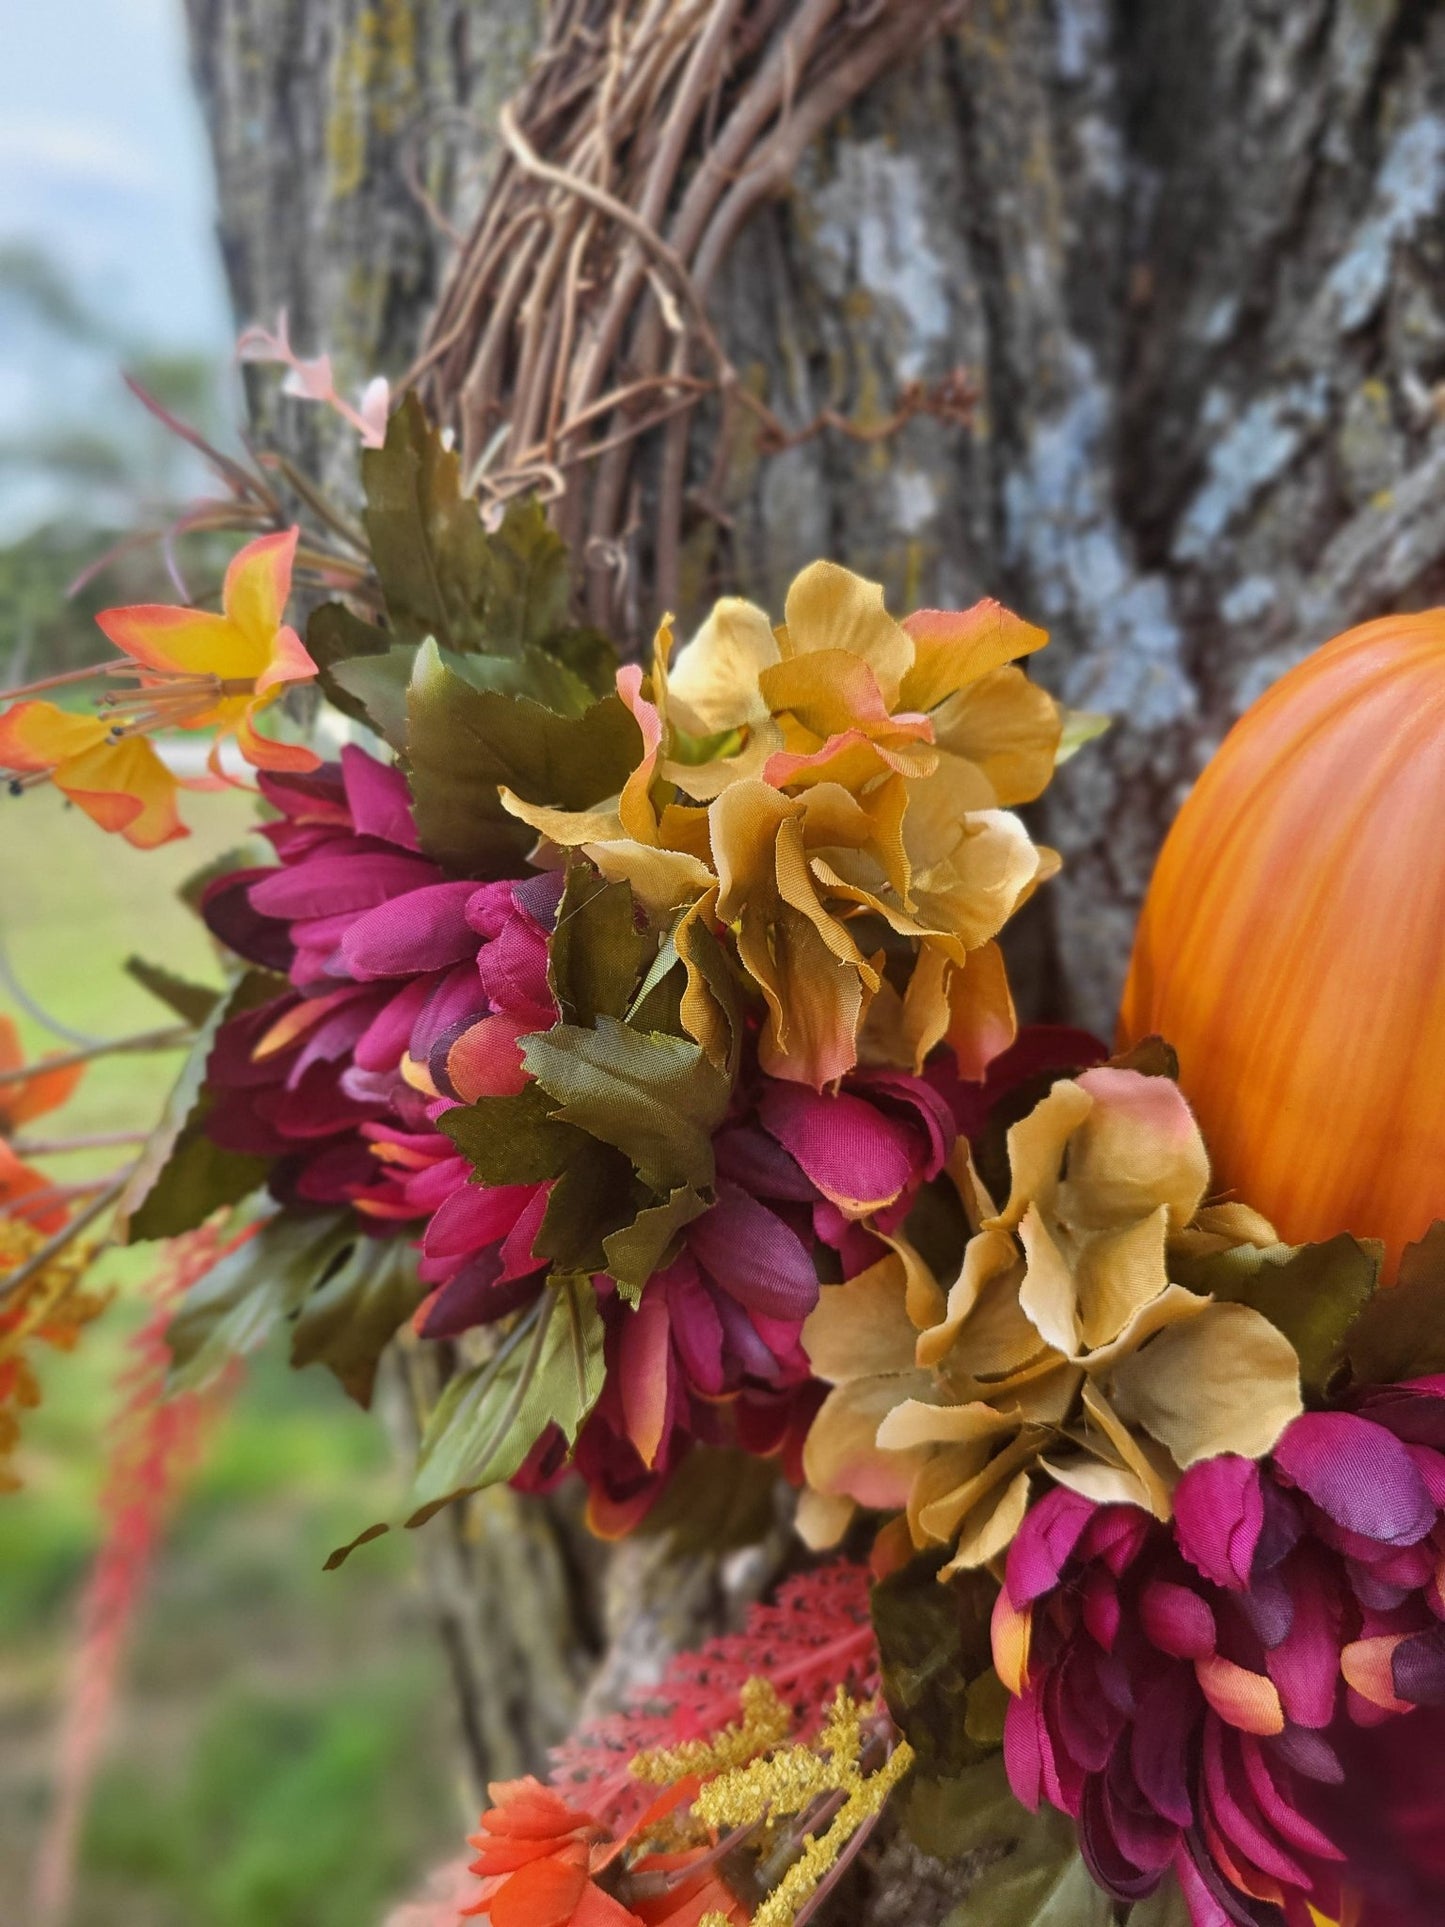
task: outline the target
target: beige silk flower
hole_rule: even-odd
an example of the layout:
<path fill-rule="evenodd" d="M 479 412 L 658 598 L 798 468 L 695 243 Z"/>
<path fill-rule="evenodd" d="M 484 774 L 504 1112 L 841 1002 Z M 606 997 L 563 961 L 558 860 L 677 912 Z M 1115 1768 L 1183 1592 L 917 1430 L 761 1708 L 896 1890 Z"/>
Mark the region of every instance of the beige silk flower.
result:
<path fill-rule="evenodd" d="M 648 686 L 635 666 L 619 671 L 618 689 L 641 730 L 643 755 L 615 802 L 577 813 L 527 803 L 503 789 L 504 805 L 555 846 L 582 849 L 608 878 L 625 879 L 654 918 L 707 914 L 733 931 L 740 960 L 768 1006 L 761 1058 L 770 1074 L 825 1087 L 866 1057 L 920 1066 L 937 1043 L 949 1042 L 965 1075 L 978 1076 L 1015 1033 L 1013 1005 L 996 939 L 1005 922 L 1058 866 L 1054 853 L 1037 847 L 1012 809 L 1046 787 L 1059 752 L 1063 719 L 1058 704 L 1012 664 L 1047 638 L 991 600 L 962 612 L 922 611 L 899 624 L 885 610 L 882 589 L 829 562 L 806 568 L 788 591 L 784 623 L 774 630 L 763 611 L 735 597 L 722 600 L 673 662 L 670 624 L 660 629 Z M 882 974 L 887 933 L 903 938 L 916 960 L 900 989 Z"/>
<path fill-rule="evenodd" d="M 984 1564 L 1007 1548 L 1027 1508 L 1031 1477 L 1037 1469 L 1100 1503 L 1135 1503 L 1168 1520 L 1177 1476 L 1197 1461 L 1224 1453 L 1262 1457 L 1302 1408 L 1298 1361 L 1289 1340 L 1252 1307 L 1214 1301 L 1169 1280 L 1170 1254 L 1275 1242 L 1269 1224 L 1242 1206 L 1202 1207 L 1210 1179 L 1206 1151 L 1191 1111 L 1172 1080 L 1108 1065 L 1062 1081 L 1007 1134 L 1012 1188 L 1002 1211 L 994 1208 L 964 1152 L 954 1171 L 974 1231 L 946 1296 L 916 1253 L 900 1241 L 883 1261 L 845 1284 L 825 1288 L 802 1336 L 816 1373 L 833 1386 L 810 1431 L 803 1460 L 808 1485 L 799 1525 L 815 1544 L 838 1532 L 852 1507 L 905 1508 L 914 1545 L 952 1547 L 947 1573 Z"/>

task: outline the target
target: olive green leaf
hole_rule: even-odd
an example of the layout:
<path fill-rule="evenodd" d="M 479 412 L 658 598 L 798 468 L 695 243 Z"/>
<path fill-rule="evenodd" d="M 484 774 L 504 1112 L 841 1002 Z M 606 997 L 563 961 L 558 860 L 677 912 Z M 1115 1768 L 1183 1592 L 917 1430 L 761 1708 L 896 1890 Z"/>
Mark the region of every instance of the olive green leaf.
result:
<path fill-rule="evenodd" d="M 668 1556 L 678 1559 L 707 1553 L 710 1557 L 763 1542 L 777 1526 L 778 1481 L 774 1462 L 734 1448 L 710 1448 L 695 1444 L 669 1478 L 660 1498 L 635 1529 L 638 1533 L 665 1539 Z"/>
<path fill-rule="evenodd" d="M 679 1232 L 708 1208 L 708 1202 L 691 1186 L 679 1186 L 662 1203 L 642 1209 L 629 1224 L 603 1238 L 605 1266 L 623 1298 L 635 1306 L 647 1281 L 671 1256 Z"/>
<path fill-rule="evenodd" d="M 396 640 L 386 629 L 363 619 L 341 603 L 332 601 L 319 605 L 307 619 L 306 648 L 318 667 L 318 683 L 325 697 L 344 714 L 386 735 L 368 708 L 367 691 L 353 685 L 352 671 L 377 658 L 386 659 Z M 396 645 L 409 661 L 414 645 Z"/>
<path fill-rule="evenodd" d="M 451 1109 L 440 1115 L 439 1126 L 472 1165 L 478 1182 L 489 1185 L 534 1184 L 559 1176 L 572 1159 L 592 1148 L 586 1133 L 553 1117 L 557 1101 L 535 1083 L 514 1095 L 483 1098 L 473 1105 Z"/>
<path fill-rule="evenodd" d="M 458 875 L 515 875 L 536 834 L 505 812 L 497 792 L 503 784 L 525 799 L 569 810 L 584 809 L 618 793 L 641 752 L 638 725 L 617 696 L 604 697 L 579 716 L 562 716 L 527 697 L 480 689 L 448 668 L 434 642 L 419 647 L 408 692 L 407 763 L 419 835 L 426 852 Z"/>
<path fill-rule="evenodd" d="M 563 1023 L 523 1041 L 525 1069 L 559 1102 L 556 1117 L 625 1152 L 644 1183 L 661 1196 L 686 1185 L 700 1190 L 711 1184 L 714 1174 L 712 1136 L 726 1109 L 731 1081 L 709 1061 L 699 1045 L 679 1037 L 635 1030 L 606 1015 L 591 1029 Z"/>
<path fill-rule="evenodd" d="M 1011 1792 L 1001 1758 L 995 1755 L 948 1781 L 917 1789 L 910 1804 L 909 1833 L 927 1853 L 948 1861 L 987 1854 L 990 1861 L 959 1904 L 946 1917 L 942 1927 L 1110 1927 L 1115 1917 L 1112 1902 L 1095 1884 L 1080 1855 L 1073 1823 L 1047 1805 L 1031 1815 Z"/>
<path fill-rule="evenodd" d="M 588 1139 L 586 1149 L 571 1160 L 552 1185 L 543 1219 L 533 1245 L 534 1253 L 562 1272 L 589 1273 L 606 1268 L 606 1239 L 633 1220 L 641 1197 L 628 1159 L 611 1146 Z"/>
<path fill-rule="evenodd" d="M 1345 1349 L 1354 1378 L 1361 1383 L 1388 1383 L 1445 1372 L 1445 1222 L 1436 1221 L 1419 1241 L 1405 1248 L 1396 1284 L 1378 1292 L 1367 1304 L 1347 1335 Z"/>
<path fill-rule="evenodd" d="M 642 969 L 655 947 L 655 940 L 639 928 L 631 888 L 626 882 L 608 883 L 585 860 L 571 864 L 548 948 L 548 980 L 563 1021 L 589 1028 L 600 1015 L 623 1017 Z"/>
<path fill-rule="evenodd" d="M 262 969 L 243 974 L 226 996 L 215 999 L 190 1049 L 157 1124 L 143 1148 L 119 1202 L 118 1211 L 128 1242 L 173 1237 L 198 1227 L 217 1209 L 240 1202 L 265 1181 L 270 1161 L 223 1149 L 209 1138 L 204 1123 L 214 1101 L 205 1087 L 206 1067 L 219 1030 L 226 1019 L 259 1006 L 285 988 L 284 980 Z"/>
<path fill-rule="evenodd" d="M 421 1443 L 406 1527 L 417 1528 L 444 1506 L 478 1489 L 510 1479 L 548 1428 L 556 1426 L 571 1444 L 600 1394 L 604 1378 L 604 1328 L 588 1281 L 555 1276 L 537 1302 L 500 1341 L 491 1359 L 450 1381 L 430 1418 Z M 356 1548 L 391 1529 L 378 1522 L 329 1555 L 327 1569 L 338 1567 Z"/>
<path fill-rule="evenodd" d="M 130 976 L 186 1023 L 199 1027 L 205 1023 L 225 994 L 211 986 L 197 984 L 160 965 L 136 955 L 126 958 L 123 968 Z"/>
<path fill-rule="evenodd" d="M 408 722 L 407 696 L 416 656 L 415 645 L 391 644 L 376 650 L 358 654 L 335 664 L 323 684 L 330 700 L 356 719 L 366 724 L 399 755 L 405 752 Z M 379 630 L 384 644 L 388 640 Z"/>
<path fill-rule="evenodd" d="M 1170 1276 L 1180 1283 L 1222 1302 L 1243 1304 L 1255 1309 L 1285 1334 L 1299 1355 L 1302 1393 L 1309 1404 L 1323 1403 L 1337 1385 L 1346 1363 L 1347 1338 L 1376 1291 L 1381 1263 L 1380 1246 L 1341 1234 L 1325 1243 L 1292 1247 L 1282 1244 L 1261 1248 L 1246 1245 L 1198 1258 L 1170 1257 Z"/>
<path fill-rule="evenodd" d="M 190 1289 L 167 1330 L 167 1342 L 172 1355 L 169 1389 L 194 1389 L 208 1381 L 231 1360 L 255 1349 L 283 1319 L 298 1311 L 313 1290 L 328 1279 L 360 1242 L 353 1214 L 344 1211 L 280 1212 L 266 1219 L 230 1250 Z"/>
<path fill-rule="evenodd" d="M 1130 1908 L 1125 1917 L 1129 1927 L 1192 1927 L 1193 1915 L 1176 1878 L 1171 1874 L 1167 1874 L 1153 1895 Z"/>
<path fill-rule="evenodd" d="M 532 1322 L 517 1327 L 527 1334 L 521 1342 L 504 1341 L 494 1359 L 459 1376 L 448 1385 L 423 1435 L 412 1493 L 413 1511 L 407 1523 L 415 1523 L 461 1493 L 511 1478 L 547 1427 L 557 1425 L 570 1444 L 602 1390 L 604 1329 L 591 1287 L 585 1280 L 555 1279 L 544 1292 Z"/>
<path fill-rule="evenodd" d="M 290 1361 L 297 1369 L 317 1362 L 329 1367 L 348 1395 L 363 1408 L 370 1407 L 380 1357 L 400 1326 L 411 1316 L 427 1292 L 417 1279 L 417 1255 L 405 1239 L 361 1238 L 350 1258 L 304 1300 L 294 1321 Z"/>
<path fill-rule="evenodd" d="M 488 646 L 484 586 L 488 576 L 488 540 L 476 502 L 461 495 L 459 456 L 447 448 L 414 395 L 408 395 L 390 417 L 383 447 L 363 453 L 364 519 L 372 557 L 381 584 L 390 628 L 398 641 L 418 643 L 430 636 L 442 647 L 455 650 Z M 565 553 L 563 603 L 565 610 Z"/>
<path fill-rule="evenodd" d="M 935 1780 L 952 1778 L 977 1761 L 986 1749 L 968 1731 L 969 1696 L 974 1684 L 992 1668 L 990 1620 L 999 1584 L 983 1572 L 962 1574 L 946 1584 L 938 1581 L 942 1556 L 917 1558 L 873 1587 L 870 1606 L 879 1643 L 884 1691 L 893 1719 L 913 1747 L 918 1760 L 910 1783 L 915 1789 Z"/>

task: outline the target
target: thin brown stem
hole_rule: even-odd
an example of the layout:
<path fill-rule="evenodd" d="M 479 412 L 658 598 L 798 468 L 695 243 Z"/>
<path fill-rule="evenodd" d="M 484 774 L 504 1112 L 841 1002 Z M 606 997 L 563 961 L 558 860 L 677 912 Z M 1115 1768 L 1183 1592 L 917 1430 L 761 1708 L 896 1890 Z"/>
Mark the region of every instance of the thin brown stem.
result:
<path fill-rule="evenodd" d="M 101 1043 L 69 1052 L 49 1055 L 31 1064 L 0 1071 L 0 1087 L 22 1084 L 39 1074 L 88 1062 L 104 1056 L 184 1048 L 193 1041 L 196 1032 L 188 1026 L 173 1026 Z"/>

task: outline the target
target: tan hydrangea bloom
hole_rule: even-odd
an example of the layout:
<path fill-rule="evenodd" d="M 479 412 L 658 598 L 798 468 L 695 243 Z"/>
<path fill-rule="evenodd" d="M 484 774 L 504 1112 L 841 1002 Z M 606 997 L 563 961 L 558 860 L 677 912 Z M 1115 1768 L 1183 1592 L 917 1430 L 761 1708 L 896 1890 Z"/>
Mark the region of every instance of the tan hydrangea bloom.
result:
<path fill-rule="evenodd" d="M 762 1058 L 770 1073 L 823 1087 L 857 1063 L 863 1033 L 868 1056 L 919 1065 L 937 1043 L 950 1042 L 966 1075 L 977 1075 L 1014 1034 L 1014 1012 L 995 936 L 1027 896 L 1058 867 L 1056 856 L 1037 847 L 1012 809 L 1046 787 L 1059 753 L 1064 718 L 1057 703 L 1011 664 L 1047 638 L 990 600 L 962 612 L 924 611 L 899 624 L 885 610 L 881 588 L 829 563 L 814 563 L 793 582 L 778 629 L 756 606 L 725 598 L 673 662 L 669 624 L 659 631 L 648 689 L 635 666 L 619 672 L 618 688 L 642 731 L 643 756 L 615 804 L 575 813 L 528 804 L 503 790 L 506 807 L 556 845 L 581 848 L 609 878 L 625 878 L 654 915 L 705 910 L 735 931 L 740 959 L 769 1006 Z M 883 979 L 880 923 L 912 944 L 917 962 L 901 994 Z"/>
<path fill-rule="evenodd" d="M 955 1173 L 974 1230 L 946 1295 L 916 1253 L 898 1241 L 889 1257 L 846 1284 L 826 1288 L 803 1333 L 816 1373 L 833 1385 L 806 1442 L 803 1528 L 816 1542 L 838 1529 L 852 1505 L 905 1509 L 914 1545 L 953 1547 L 949 1571 L 986 1563 L 1004 1550 L 1021 1522 L 1036 1469 L 1101 1502 L 1132 1502 L 1167 1520 L 1178 1474 L 1198 1460 L 1224 1453 L 1262 1457 L 1302 1408 L 1297 1357 L 1287 1338 L 1249 1306 L 1216 1302 L 1170 1281 L 1170 1254 L 1275 1240 L 1270 1225 L 1241 1206 L 1202 1208 L 1210 1170 L 1196 1122 L 1175 1083 L 1127 1069 L 1103 1067 L 1059 1083 L 1008 1135 L 1012 1190 L 1002 1210 L 986 1195 L 964 1153 Z"/>

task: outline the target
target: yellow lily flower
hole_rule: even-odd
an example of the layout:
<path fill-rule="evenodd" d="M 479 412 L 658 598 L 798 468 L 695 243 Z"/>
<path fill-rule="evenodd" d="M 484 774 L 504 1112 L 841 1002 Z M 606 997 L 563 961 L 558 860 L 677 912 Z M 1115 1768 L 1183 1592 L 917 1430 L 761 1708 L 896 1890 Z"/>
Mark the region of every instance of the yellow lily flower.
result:
<path fill-rule="evenodd" d="M 261 769 L 301 771 L 315 769 L 319 760 L 311 750 L 260 736 L 254 719 L 288 683 L 312 678 L 318 670 L 295 631 L 283 622 L 299 530 L 293 529 L 248 543 L 231 561 L 225 576 L 221 614 L 165 605 L 138 605 L 102 611 L 96 621 L 111 642 L 142 669 L 140 689 L 124 697 L 112 698 L 109 706 L 127 717 L 118 727 L 129 735 L 162 727 L 217 730 L 218 739 L 233 735 L 246 761 Z"/>
<path fill-rule="evenodd" d="M 0 717 L 0 767 L 13 773 L 13 792 L 46 777 L 103 829 L 120 835 L 137 848 L 152 848 L 188 833 L 177 811 L 178 780 L 143 736 L 124 736 L 117 742 L 111 725 L 96 717 L 68 712 L 49 702 L 31 701 L 16 704 Z"/>

